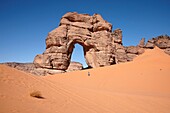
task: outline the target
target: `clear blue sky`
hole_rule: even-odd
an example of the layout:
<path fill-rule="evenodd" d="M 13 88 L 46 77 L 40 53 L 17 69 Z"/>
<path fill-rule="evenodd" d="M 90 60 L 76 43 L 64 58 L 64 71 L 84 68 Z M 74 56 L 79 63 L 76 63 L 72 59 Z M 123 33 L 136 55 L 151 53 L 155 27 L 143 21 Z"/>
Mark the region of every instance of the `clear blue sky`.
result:
<path fill-rule="evenodd" d="M 170 35 L 170 0 L 0 0 L 0 62 L 9 62 L 13 61 L 18 62 L 32 62 L 36 54 L 40 54 L 44 52 L 45 48 L 45 40 L 48 33 L 49 32 L 58 26 L 60 19 L 65 13 L 70 12 L 87 13 L 91 15 L 98 13 L 102 15 L 104 19 L 113 24 L 113 29 L 121 28 L 123 32 L 123 45 L 136 45 L 140 40 L 143 36 L 147 39 L 163 34 L 167 34 Z M 72 60 L 80 62 L 85 65 L 83 55 L 83 51 L 81 47 L 76 45 L 72 58 Z"/>

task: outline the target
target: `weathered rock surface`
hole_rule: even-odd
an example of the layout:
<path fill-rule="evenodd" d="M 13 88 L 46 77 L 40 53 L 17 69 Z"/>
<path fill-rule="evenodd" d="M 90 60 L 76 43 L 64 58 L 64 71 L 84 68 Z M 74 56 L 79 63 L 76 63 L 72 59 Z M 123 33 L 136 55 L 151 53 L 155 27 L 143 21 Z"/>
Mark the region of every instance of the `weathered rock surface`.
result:
<path fill-rule="evenodd" d="M 141 54 L 144 53 L 145 49 L 144 51 L 144 48 L 142 48 L 139 46 L 130 46 L 126 47 L 127 61 L 131 61 L 136 57 Z"/>
<path fill-rule="evenodd" d="M 83 68 L 82 64 L 77 62 L 71 62 L 67 70 L 66 71 L 53 69 L 41 68 L 36 68 L 34 64 L 32 63 L 21 63 L 13 62 L 9 62 L 7 63 L 3 63 L 3 65 L 6 65 L 10 67 L 15 68 L 22 71 L 36 75 L 44 75 L 42 76 L 46 75 L 51 74 L 49 75 L 55 74 L 67 72 L 79 70 L 82 70 Z"/>
<path fill-rule="evenodd" d="M 46 49 L 43 54 L 40 54 L 35 57 L 34 62 L 35 66 L 38 68 L 56 69 L 59 70 L 67 70 L 68 66 L 69 66 L 71 57 L 74 47 L 75 44 L 77 43 L 83 46 L 85 58 L 88 66 L 93 68 L 98 67 L 114 64 L 115 63 L 114 52 L 113 39 L 111 31 L 112 31 L 112 25 L 103 19 L 100 14 L 95 14 L 91 16 L 87 14 L 79 14 L 75 12 L 72 12 L 65 14 L 61 19 L 59 27 L 55 29 L 49 33 L 46 39 Z M 119 43 L 121 43 L 121 39 L 119 35 L 114 37 L 118 38 L 117 39 Z M 118 31 L 113 34 L 119 34 L 120 30 L 118 30 Z"/>
<path fill-rule="evenodd" d="M 150 48 L 151 49 L 155 47 L 155 46 L 159 47 L 159 48 L 164 50 L 166 54 L 169 54 L 170 56 L 170 36 L 166 35 L 163 35 L 156 37 L 149 40 L 148 41 L 145 47 L 146 49 Z"/>
<path fill-rule="evenodd" d="M 126 50 L 127 53 L 136 54 L 138 54 L 138 51 L 139 47 L 135 46 L 128 46 Z"/>
<path fill-rule="evenodd" d="M 8 66 L 9 66 L 13 68 L 15 68 L 22 71 L 29 72 L 30 72 L 35 69 L 35 67 L 33 63 L 22 63 L 12 62 L 9 62 L 5 63 L 1 63 Z"/>
<path fill-rule="evenodd" d="M 131 61 L 140 54 L 144 53 L 145 49 L 152 49 L 156 46 L 163 50 L 170 55 L 170 37 L 167 35 L 163 35 L 150 39 L 145 45 L 145 38 L 142 38 L 137 46 L 132 46 L 124 47 L 122 41 L 122 29 L 115 29 L 112 33 L 112 24 L 104 20 L 101 15 L 95 14 L 91 16 L 87 14 L 79 14 L 75 12 L 66 13 L 61 19 L 59 26 L 47 34 L 46 43 L 46 50 L 41 54 L 36 55 L 34 59 L 33 63 L 5 63 L 5 65 L 30 73 L 37 75 L 44 75 L 61 73 L 73 71 L 78 70 L 82 70 L 83 68 L 82 64 L 75 62 L 70 61 L 73 50 L 75 44 L 79 44 L 83 47 L 84 53 L 84 57 L 85 57 L 88 68 L 92 68 L 113 65 L 111 64 L 116 64 Z"/>
<path fill-rule="evenodd" d="M 152 40 L 148 40 L 148 41 L 145 46 L 145 47 L 149 49 L 153 49 L 155 46 L 154 41 Z"/>
<path fill-rule="evenodd" d="M 134 58 L 138 56 L 137 54 L 127 53 L 127 61 L 133 61 Z"/>
<path fill-rule="evenodd" d="M 153 38 L 149 40 L 148 41 L 145 47 L 148 48 L 153 48 L 155 46 L 159 47 L 161 49 L 165 49 L 170 48 L 170 37 L 167 35 L 163 35 L 159 36 L 155 38 Z"/>
<path fill-rule="evenodd" d="M 112 32 L 112 25 L 108 22 L 103 19 L 101 15 L 97 14 L 95 14 L 91 16 L 87 14 L 79 14 L 75 12 L 69 12 L 64 15 L 61 19 L 59 26 L 55 29 L 51 31 L 48 35 L 46 39 L 46 49 L 43 54 L 40 54 L 35 57 L 34 62 L 36 68 L 41 68 L 59 70 L 65 71 L 67 70 L 69 65 L 73 65 L 70 62 L 71 57 L 74 47 L 75 44 L 77 43 L 83 46 L 85 59 L 88 66 L 93 68 L 98 67 L 110 65 L 124 62 L 131 61 L 137 56 L 143 53 L 144 53 L 145 49 L 151 49 L 157 46 L 162 49 L 164 49 L 167 54 L 169 54 L 170 42 L 170 37 L 166 35 L 164 36 L 159 36 L 155 38 L 149 39 L 145 46 L 145 40 L 143 37 L 140 42 L 137 46 L 132 46 L 124 47 L 122 41 L 122 33 L 121 29 L 117 29 Z"/>
<path fill-rule="evenodd" d="M 142 38 L 139 43 L 138 46 L 138 47 L 143 48 L 145 47 L 145 38 Z"/>
<path fill-rule="evenodd" d="M 126 46 L 128 47 L 123 46 L 122 41 L 116 41 L 115 42 L 114 37 L 115 39 L 114 32 L 110 35 L 114 35 L 111 37 L 113 38 L 112 43 L 111 41 L 113 47 L 110 49 L 106 48 L 109 46 L 104 46 L 96 45 L 94 49 L 90 48 L 89 47 L 90 51 L 88 54 L 92 54 L 93 52 L 97 52 L 94 54 L 99 55 L 100 55 L 100 51 L 103 55 L 104 54 L 106 53 L 101 50 L 108 50 L 112 51 L 112 54 L 109 54 L 114 58 L 116 58 L 112 60 L 117 64 L 126 62 L 131 61 L 136 57 L 139 55 L 144 53 L 145 49 L 151 49 L 155 47 L 156 46 L 165 51 L 166 54 L 170 55 L 170 37 L 167 35 L 158 36 L 158 37 L 148 40 L 147 44 L 145 46 L 144 39 L 143 38 L 137 46 Z M 54 65 L 48 65 L 49 61 L 48 58 L 54 58 L 52 59 L 59 58 L 61 54 L 59 53 L 68 53 L 64 50 L 66 49 L 62 46 L 56 47 L 58 46 L 53 46 L 48 48 L 47 48 L 45 52 L 41 55 L 37 55 L 35 58 L 36 62 L 41 62 L 40 63 L 19 63 L 14 62 L 4 63 L 3 64 L 17 69 L 22 71 L 30 73 L 36 75 L 46 75 L 50 74 L 50 75 L 54 74 L 67 72 L 79 70 L 82 70 L 83 68 L 82 64 L 77 62 L 70 62 L 68 67 L 67 70 L 56 69 L 52 67 Z M 100 38 L 100 36 L 106 38 L 107 40 L 107 38 L 104 33 L 98 32 L 100 33 L 93 34 L 95 38 Z M 119 39 L 122 39 L 122 33 L 119 28 L 120 33 L 115 36 L 119 36 Z M 105 59 L 105 56 L 95 56 L 98 58 L 104 59 Z M 86 57 L 92 61 L 93 59 L 94 58 L 86 55 Z M 94 42 L 90 42 L 86 45 L 93 45 L 93 43 L 97 43 L 95 41 Z M 152 44 L 152 46 L 148 46 L 148 42 Z M 104 43 L 103 45 L 106 45 L 106 43 L 105 43 L 101 41 L 100 43 Z M 104 65 L 100 65 L 100 66 L 104 66 L 108 64 L 105 63 Z M 55 56 L 56 54 L 56 52 L 58 52 L 57 57 Z M 63 62 L 62 61 L 62 56 L 61 58 L 59 61 Z M 74 44 L 73 47 L 70 49 L 74 49 Z M 48 56 L 49 52 L 51 56 Z M 84 48 L 84 50 L 86 49 L 88 48 Z M 41 63 L 42 62 L 44 62 L 46 63 Z M 63 65 L 59 66 L 62 67 Z M 74 50 L 69 50 L 72 51 Z M 92 63 L 94 62 L 89 62 Z"/>
<path fill-rule="evenodd" d="M 83 65 L 81 63 L 77 62 L 71 62 L 67 70 L 66 71 L 68 72 L 73 71 L 82 70 L 83 69 Z"/>
<path fill-rule="evenodd" d="M 13 68 L 15 68 L 22 71 L 36 75 L 42 75 L 45 76 L 43 75 L 54 74 L 63 73 L 66 71 L 58 70 L 51 69 L 41 68 L 36 68 L 34 64 L 32 63 L 19 63 L 13 62 L 10 62 L 6 63 L 2 63 L 5 65 L 9 66 Z"/>
<path fill-rule="evenodd" d="M 170 54 L 170 48 L 166 48 L 165 50 L 165 54 L 166 52 L 169 56 Z"/>
<path fill-rule="evenodd" d="M 117 43 L 122 45 L 122 33 L 121 29 L 117 29 L 113 31 L 112 35 L 114 43 Z"/>
<path fill-rule="evenodd" d="M 119 43 L 115 43 L 115 56 L 116 64 L 120 63 L 127 62 L 127 56 L 126 49 L 123 45 Z"/>
<path fill-rule="evenodd" d="M 128 62 L 126 61 L 131 61 L 137 56 L 143 53 L 144 53 L 145 40 L 143 37 L 140 42 L 137 46 L 129 46 L 127 47 L 123 46 L 122 39 L 122 33 L 121 29 L 117 29 L 113 31 L 112 35 L 113 39 L 113 42 L 112 42 L 115 49 L 114 51 L 115 55 L 115 58 L 116 64 L 121 63 Z"/>

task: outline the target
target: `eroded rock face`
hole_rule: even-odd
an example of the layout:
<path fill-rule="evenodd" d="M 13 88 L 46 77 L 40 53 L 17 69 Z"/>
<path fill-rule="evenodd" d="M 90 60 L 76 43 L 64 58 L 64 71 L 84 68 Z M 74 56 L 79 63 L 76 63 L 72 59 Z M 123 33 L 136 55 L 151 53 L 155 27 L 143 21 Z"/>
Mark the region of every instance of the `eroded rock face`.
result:
<path fill-rule="evenodd" d="M 114 64 L 115 62 L 114 54 L 113 37 L 111 32 L 112 30 L 112 25 L 103 19 L 100 14 L 95 14 L 91 16 L 87 14 L 79 14 L 75 12 L 70 12 L 66 14 L 61 18 L 61 19 L 59 27 L 55 29 L 49 33 L 46 39 L 46 49 L 43 54 L 37 55 L 34 60 L 34 63 L 36 67 L 41 68 L 45 68 L 61 70 L 67 70 L 68 66 L 69 66 L 71 57 L 74 47 L 75 44 L 77 43 L 83 46 L 84 50 L 84 55 L 88 66 L 93 68 L 98 67 Z M 117 42 L 121 43 L 121 39 L 118 35 L 114 36 L 117 38 Z M 119 29 L 118 31 L 113 34 L 119 34 Z"/>
<path fill-rule="evenodd" d="M 153 40 L 148 40 L 148 41 L 145 46 L 147 48 L 152 49 L 156 46 L 155 45 Z"/>
<path fill-rule="evenodd" d="M 126 48 L 122 45 L 118 43 L 115 43 L 115 56 L 116 64 L 120 63 L 127 62 L 127 57 Z"/>
<path fill-rule="evenodd" d="M 170 55 L 170 36 L 166 35 L 162 35 L 157 37 L 156 37 L 149 40 L 148 41 L 145 47 L 146 49 L 150 48 L 148 49 L 152 49 L 156 46 L 160 48 L 161 49 L 163 49 L 166 54 Z"/>
<path fill-rule="evenodd" d="M 6 62 L 8 63 L 3 63 L 1 64 L 6 65 L 13 68 L 29 73 L 36 75 L 42 75 L 40 76 L 51 75 L 61 73 L 73 71 L 80 70 L 84 69 L 83 68 L 82 64 L 78 62 L 71 62 L 67 70 L 66 71 L 53 69 L 41 68 L 36 68 L 34 64 L 32 63 L 24 63 L 10 62 Z"/>
<path fill-rule="evenodd" d="M 71 57 L 74 47 L 74 45 L 78 43 L 79 44 L 83 47 L 84 51 L 84 56 L 86 60 L 87 65 L 92 68 L 105 66 L 131 61 L 136 57 L 141 54 L 144 53 L 145 49 L 151 49 L 157 46 L 162 49 L 164 49 L 165 53 L 170 54 L 170 37 L 166 35 L 164 36 L 159 36 L 155 38 L 149 39 L 145 46 L 145 40 L 143 37 L 140 42 L 137 46 L 129 46 L 127 47 L 123 46 L 122 39 L 122 33 L 121 29 L 117 29 L 112 32 L 112 25 L 108 22 L 103 19 L 101 15 L 97 14 L 95 14 L 91 16 L 87 14 L 79 14 L 75 12 L 69 12 L 64 15 L 61 19 L 59 26 L 55 29 L 49 33 L 46 39 L 46 49 L 43 53 L 36 56 L 34 60 L 35 67 L 40 69 L 46 69 L 46 72 L 51 73 L 55 73 L 55 70 L 60 70 L 64 72 L 67 71 L 69 65 L 74 67 L 74 64 L 70 64 L 70 61 Z M 81 68 L 81 66 L 76 64 L 76 70 Z M 75 70 L 73 69 L 69 68 L 71 69 L 69 70 Z"/>
<path fill-rule="evenodd" d="M 148 41 L 146 45 L 146 48 L 153 48 L 155 46 L 159 47 L 161 49 L 165 49 L 170 48 L 170 37 L 167 35 L 163 35 L 159 36 L 155 38 L 153 38 L 149 40 Z"/>
<path fill-rule="evenodd" d="M 81 63 L 77 62 L 71 62 L 67 70 L 66 71 L 68 72 L 73 71 L 82 70 L 83 69 L 83 65 Z"/>
<path fill-rule="evenodd" d="M 165 50 L 165 54 L 166 52 L 169 56 L 170 54 L 170 48 L 166 48 Z"/>
<path fill-rule="evenodd" d="M 122 45 L 122 33 L 121 29 L 117 29 L 113 31 L 112 36 L 114 40 L 114 43 L 118 43 L 118 44 Z"/>
<path fill-rule="evenodd" d="M 145 47 L 145 38 L 142 38 L 139 43 L 138 46 L 138 47 L 143 48 Z"/>

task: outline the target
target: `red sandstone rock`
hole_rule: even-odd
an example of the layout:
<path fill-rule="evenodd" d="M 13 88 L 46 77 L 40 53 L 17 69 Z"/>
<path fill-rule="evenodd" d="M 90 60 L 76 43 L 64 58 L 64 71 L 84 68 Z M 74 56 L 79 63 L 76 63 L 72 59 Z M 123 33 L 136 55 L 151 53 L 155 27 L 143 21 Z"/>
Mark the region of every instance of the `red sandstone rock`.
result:
<path fill-rule="evenodd" d="M 83 65 L 81 63 L 77 62 L 71 62 L 67 70 L 66 71 L 68 72 L 73 71 L 82 70 L 83 69 Z"/>
<path fill-rule="evenodd" d="M 142 38 L 139 43 L 138 45 L 140 48 L 144 48 L 145 44 L 145 38 Z"/>
<path fill-rule="evenodd" d="M 34 62 L 35 66 L 38 68 L 61 70 L 66 71 L 69 66 L 71 57 L 74 47 L 75 44 L 79 44 L 83 46 L 85 59 L 88 66 L 93 68 L 98 67 L 112 65 L 112 64 L 124 62 L 131 61 L 137 56 L 143 53 L 144 53 L 145 49 L 146 49 L 150 48 L 151 49 L 157 46 L 162 49 L 165 49 L 166 54 L 169 54 L 170 42 L 170 37 L 166 35 L 164 36 L 159 36 L 150 40 L 149 39 L 145 46 L 145 40 L 143 37 L 138 46 L 134 46 L 124 47 L 122 43 L 122 33 L 121 29 L 117 29 L 112 32 L 112 25 L 108 22 L 103 19 L 101 15 L 97 14 L 95 14 L 91 16 L 87 14 L 79 14 L 75 12 L 69 12 L 64 15 L 61 19 L 59 26 L 55 29 L 51 31 L 48 35 L 46 39 L 46 49 L 43 54 L 40 54 L 35 57 Z"/>
<path fill-rule="evenodd" d="M 59 27 L 50 32 L 47 37 L 46 42 L 46 48 L 45 52 L 41 55 L 37 55 L 34 60 L 34 64 L 39 68 L 51 68 L 59 70 L 67 70 L 68 66 L 69 66 L 71 57 L 74 47 L 75 44 L 77 43 L 83 46 L 86 60 L 89 67 L 99 67 L 109 65 L 115 63 L 114 52 L 113 38 L 111 34 L 112 29 L 112 25 L 103 19 L 100 14 L 95 14 L 92 16 L 85 14 L 79 14 L 75 12 L 71 12 L 64 15 L 61 20 L 60 23 Z"/>

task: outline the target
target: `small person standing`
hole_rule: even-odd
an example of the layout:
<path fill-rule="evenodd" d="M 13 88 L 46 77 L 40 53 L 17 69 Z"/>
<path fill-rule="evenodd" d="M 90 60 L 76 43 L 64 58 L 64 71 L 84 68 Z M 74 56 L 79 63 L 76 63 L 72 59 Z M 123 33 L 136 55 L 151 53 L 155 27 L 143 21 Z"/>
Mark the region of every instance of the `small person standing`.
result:
<path fill-rule="evenodd" d="M 90 76 L 90 72 L 88 72 L 88 76 Z"/>

